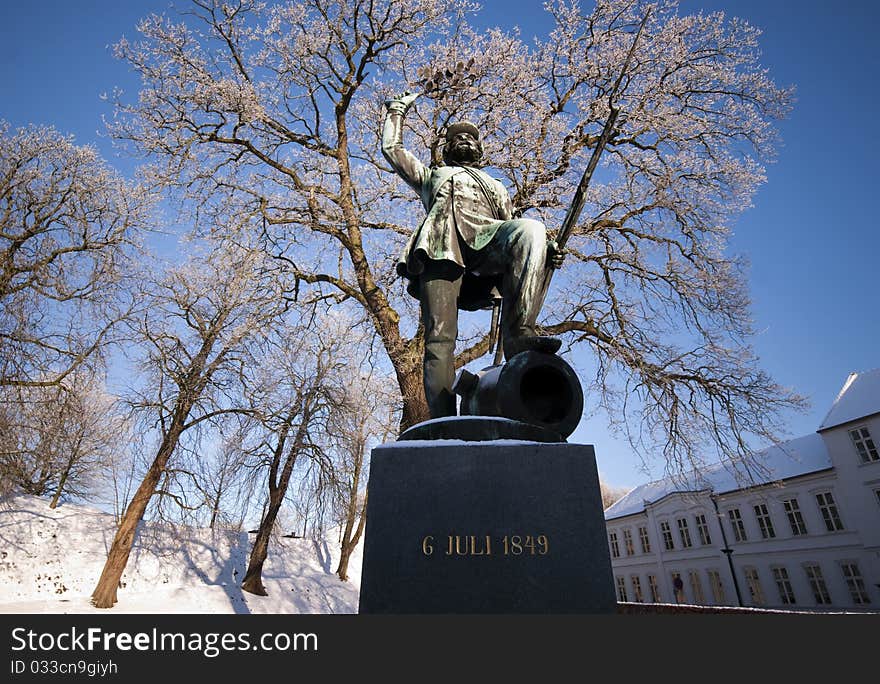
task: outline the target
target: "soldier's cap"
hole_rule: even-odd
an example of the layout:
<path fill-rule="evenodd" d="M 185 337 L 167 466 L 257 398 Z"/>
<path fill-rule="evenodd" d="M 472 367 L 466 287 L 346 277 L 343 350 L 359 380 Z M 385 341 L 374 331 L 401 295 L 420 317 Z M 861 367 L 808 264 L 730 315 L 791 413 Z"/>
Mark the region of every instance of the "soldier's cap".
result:
<path fill-rule="evenodd" d="M 479 140 L 479 130 L 476 125 L 469 121 L 459 121 L 448 126 L 446 132 L 445 137 L 447 142 L 451 141 L 455 135 L 462 132 L 466 132 L 472 135 L 477 140 Z"/>

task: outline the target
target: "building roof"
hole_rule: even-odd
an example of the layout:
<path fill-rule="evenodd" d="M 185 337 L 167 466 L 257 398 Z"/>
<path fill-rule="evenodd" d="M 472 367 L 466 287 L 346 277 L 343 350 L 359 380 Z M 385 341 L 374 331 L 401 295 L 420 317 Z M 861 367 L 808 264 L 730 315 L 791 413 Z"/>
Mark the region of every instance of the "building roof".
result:
<path fill-rule="evenodd" d="M 880 412 L 880 368 L 868 371 L 850 374 L 840 391 L 831 408 L 819 427 L 818 431 L 824 430 Z"/>
<path fill-rule="evenodd" d="M 693 472 L 678 482 L 668 478 L 638 486 L 605 510 L 605 520 L 611 520 L 642 512 L 647 504 L 652 504 L 673 493 L 711 490 L 717 494 L 721 494 L 824 470 L 831 468 L 832 463 L 821 435 L 813 433 L 765 449 L 756 455 L 756 459 L 766 468 L 768 475 L 745 485 L 731 467 L 721 463 L 710 465 L 699 474 Z"/>

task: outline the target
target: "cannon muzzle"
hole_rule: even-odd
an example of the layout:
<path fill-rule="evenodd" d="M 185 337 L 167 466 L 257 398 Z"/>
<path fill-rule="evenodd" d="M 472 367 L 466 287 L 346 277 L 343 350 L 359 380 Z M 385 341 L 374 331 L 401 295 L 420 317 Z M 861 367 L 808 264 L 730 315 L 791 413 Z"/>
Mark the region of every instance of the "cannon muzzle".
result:
<path fill-rule="evenodd" d="M 583 408 L 583 392 L 577 375 L 568 363 L 554 354 L 535 351 L 525 351 L 516 355 L 506 363 L 488 367 L 476 373 L 461 369 L 452 389 L 461 396 L 460 415 L 498 416 L 539 426 L 558 433 L 564 440 L 574 431 L 581 419 Z"/>

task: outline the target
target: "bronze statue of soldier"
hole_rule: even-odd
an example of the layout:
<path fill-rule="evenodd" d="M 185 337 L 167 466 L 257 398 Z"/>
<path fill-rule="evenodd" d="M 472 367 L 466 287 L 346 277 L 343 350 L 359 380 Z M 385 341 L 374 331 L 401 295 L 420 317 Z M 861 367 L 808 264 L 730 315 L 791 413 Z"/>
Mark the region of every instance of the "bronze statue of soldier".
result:
<path fill-rule="evenodd" d="M 493 289 L 502 295 L 500 330 L 505 359 L 510 359 L 521 351 L 532 350 L 554 353 L 561 347 L 558 338 L 536 335 L 535 323 L 544 299 L 543 285 L 546 268 L 558 268 L 563 260 L 562 250 L 547 238 L 543 223 L 529 218 L 515 218 L 509 194 L 503 184 L 480 169 L 483 153 L 478 128 L 465 120 L 447 126 L 442 167 L 427 167 L 402 145 L 404 115 L 418 95 L 408 92 L 388 100 L 382 138 L 382 155 L 420 197 L 428 215 L 412 235 L 397 264 L 397 273 L 409 280 L 408 292 L 420 300 L 425 339 L 423 374 L 426 398 L 432 418 L 456 415 L 455 396 L 451 388 L 454 380 L 454 352 L 458 329 L 458 309 L 473 310 L 490 307 Z"/>

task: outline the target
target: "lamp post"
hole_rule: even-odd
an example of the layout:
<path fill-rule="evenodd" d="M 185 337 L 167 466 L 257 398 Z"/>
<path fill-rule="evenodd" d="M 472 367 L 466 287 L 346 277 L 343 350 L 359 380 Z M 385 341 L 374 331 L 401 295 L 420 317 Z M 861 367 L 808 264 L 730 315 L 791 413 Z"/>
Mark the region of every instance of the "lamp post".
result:
<path fill-rule="evenodd" d="M 726 555 L 736 594 L 738 604 L 741 608 L 744 604 L 743 603 L 741 594 L 732 559 L 733 550 L 729 546 L 715 494 L 708 495 L 714 506 L 716 512 L 716 516 L 718 520 L 724 546 L 720 551 Z"/>

